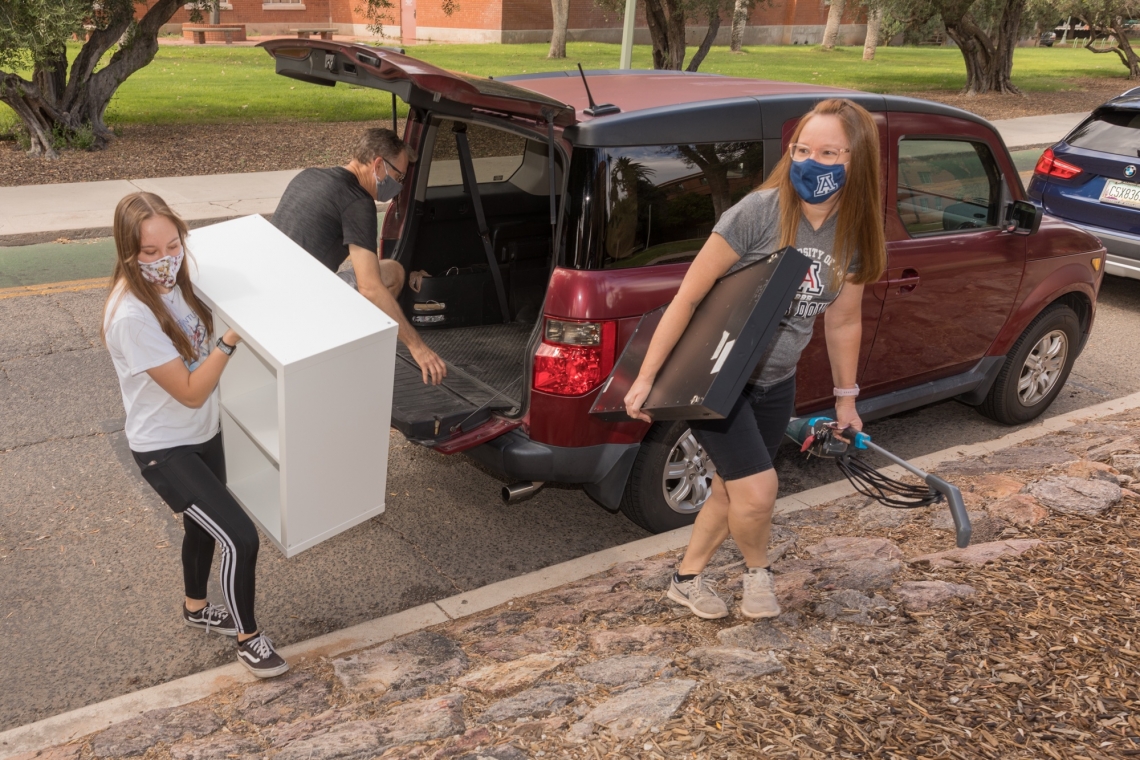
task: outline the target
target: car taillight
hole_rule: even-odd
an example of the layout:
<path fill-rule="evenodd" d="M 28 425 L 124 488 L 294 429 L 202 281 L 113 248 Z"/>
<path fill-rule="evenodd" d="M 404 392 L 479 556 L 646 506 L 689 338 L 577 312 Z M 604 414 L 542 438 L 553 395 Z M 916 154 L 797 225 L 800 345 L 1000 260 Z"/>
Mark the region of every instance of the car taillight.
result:
<path fill-rule="evenodd" d="M 548 319 L 545 324 L 543 340 L 535 356 L 533 389 L 557 395 L 576 396 L 590 392 L 602 384 L 613 368 L 616 350 L 616 322 L 582 322 Z"/>
<path fill-rule="evenodd" d="M 1042 154 L 1034 169 L 1034 174 L 1041 174 L 1066 180 L 1071 179 L 1082 172 L 1081 168 L 1056 158 L 1052 148 L 1048 148 Z"/>

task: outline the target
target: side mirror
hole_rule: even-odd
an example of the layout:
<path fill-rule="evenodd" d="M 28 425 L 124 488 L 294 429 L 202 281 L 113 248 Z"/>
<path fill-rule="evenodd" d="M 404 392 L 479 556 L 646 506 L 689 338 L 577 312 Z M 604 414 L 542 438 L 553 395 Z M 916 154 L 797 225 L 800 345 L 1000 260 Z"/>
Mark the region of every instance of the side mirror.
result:
<path fill-rule="evenodd" d="M 1004 228 L 1007 233 L 1022 235 L 1031 235 L 1037 232 L 1042 221 L 1043 209 L 1027 201 L 1016 200 L 1007 207 Z"/>

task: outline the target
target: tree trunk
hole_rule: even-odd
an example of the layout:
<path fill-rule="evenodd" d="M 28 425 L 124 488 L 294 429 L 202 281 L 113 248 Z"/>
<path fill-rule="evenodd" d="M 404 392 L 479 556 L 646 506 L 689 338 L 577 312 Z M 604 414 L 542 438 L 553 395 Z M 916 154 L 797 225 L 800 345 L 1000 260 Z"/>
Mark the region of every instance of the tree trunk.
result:
<path fill-rule="evenodd" d="M 686 45 L 685 38 L 685 14 L 682 0 L 646 0 L 646 20 L 652 43 L 654 69 L 679 70 L 683 69 Z"/>
<path fill-rule="evenodd" d="M 831 3 L 826 23 L 822 45 L 822 50 L 831 50 L 836 46 L 839 33 L 841 20 L 844 10 L 845 0 L 831 0 Z"/>
<path fill-rule="evenodd" d="M 950 15 L 944 11 L 942 16 L 949 36 L 954 40 L 963 56 L 967 71 L 967 80 L 963 94 L 972 95 L 993 92 L 1009 94 L 1021 94 L 1020 90 L 1012 84 L 1011 77 L 1013 54 L 1019 34 L 1021 19 L 1027 0 L 1006 0 L 992 39 L 974 20 L 967 11 L 972 2 L 964 1 L 946 5 L 961 9 L 961 13 Z"/>
<path fill-rule="evenodd" d="M 874 59 L 879 41 L 879 37 L 882 20 L 882 8 L 874 8 L 869 11 L 867 19 L 867 31 L 864 45 L 863 60 L 869 61 Z"/>
<path fill-rule="evenodd" d="M 730 50 L 734 53 L 740 53 L 742 48 L 744 30 L 747 24 L 750 10 L 750 4 L 748 0 L 736 0 L 733 14 L 730 41 Z"/>
<path fill-rule="evenodd" d="M 63 53 L 36 65 L 30 81 L 11 73 L 0 71 L 0 101 L 13 108 L 28 131 L 31 141 L 30 154 L 54 158 L 58 156 L 53 143 L 53 131 L 69 135 L 88 124 L 92 130 L 95 148 L 104 148 L 115 137 L 104 121 L 105 110 L 118 87 L 132 74 L 152 61 L 158 49 L 157 36 L 159 29 L 184 4 L 185 0 L 158 0 L 134 26 L 133 9 L 129 4 L 115 5 L 116 11 L 101 28 L 95 28 L 68 70 Z M 104 67 L 95 72 L 96 65 L 122 39 L 121 44 Z"/>
<path fill-rule="evenodd" d="M 719 11 L 719 5 L 714 5 L 710 7 L 708 19 L 708 29 L 704 38 L 698 49 L 686 68 L 687 72 L 697 72 L 700 64 L 701 64 L 709 51 L 718 33 L 721 22 Z"/>
<path fill-rule="evenodd" d="M 1125 67 L 1129 69 L 1129 79 L 1140 79 L 1140 60 L 1131 45 L 1123 26 L 1124 18 L 1114 17 L 1110 24 L 1094 24 L 1083 18 L 1079 19 L 1082 23 L 1088 25 L 1090 32 L 1089 41 L 1084 47 L 1094 53 L 1116 53 Z M 1098 49 L 1092 46 L 1095 40 L 1104 36 L 1109 36 L 1115 39 L 1116 43 L 1113 47 Z"/>
<path fill-rule="evenodd" d="M 566 58 L 566 38 L 567 34 L 570 0 L 551 0 L 553 15 L 553 26 L 551 43 L 547 58 L 560 59 Z"/>

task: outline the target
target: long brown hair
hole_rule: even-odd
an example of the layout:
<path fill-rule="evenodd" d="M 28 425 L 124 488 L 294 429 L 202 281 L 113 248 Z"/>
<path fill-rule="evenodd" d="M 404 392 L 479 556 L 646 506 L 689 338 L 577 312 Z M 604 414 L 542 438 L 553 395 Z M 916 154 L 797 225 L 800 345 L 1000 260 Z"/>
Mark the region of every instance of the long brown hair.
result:
<path fill-rule="evenodd" d="M 838 279 L 844 277 L 857 250 L 860 258 L 852 280 L 859 285 L 877 281 L 884 270 L 886 262 L 881 195 L 880 143 L 878 129 L 872 116 L 866 109 L 847 99 L 835 98 L 822 101 L 801 118 L 789 141 L 795 143 L 809 120 L 818 115 L 832 115 L 839 118 L 850 145 L 851 157 L 846 169 L 846 181 L 840 192 L 836 225 L 836 256 L 842 265 L 834 270 Z M 800 199 L 790 179 L 791 157 L 789 151 L 785 151 L 773 171 L 759 189 L 778 189 L 780 210 L 780 247 L 794 246 L 802 215 Z"/>
<path fill-rule="evenodd" d="M 173 212 L 162 198 L 152 193 L 137 192 L 126 196 L 120 201 L 115 211 L 113 229 L 117 252 L 117 256 L 104 313 L 112 313 L 125 292 L 130 292 L 150 309 L 184 361 L 192 363 L 198 360 L 197 350 L 186 333 L 179 327 L 154 285 L 142 277 L 138 261 L 141 245 L 141 227 L 144 221 L 157 216 L 165 217 L 176 226 L 185 254 L 185 258 L 176 277 L 176 285 L 180 288 L 183 298 L 200 319 L 208 336 L 213 332 L 212 314 L 194 293 L 189 276 L 189 252 L 186 248 L 187 227 L 184 221 Z M 101 331 L 101 338 L 106 344 L 105 327 Z"/>

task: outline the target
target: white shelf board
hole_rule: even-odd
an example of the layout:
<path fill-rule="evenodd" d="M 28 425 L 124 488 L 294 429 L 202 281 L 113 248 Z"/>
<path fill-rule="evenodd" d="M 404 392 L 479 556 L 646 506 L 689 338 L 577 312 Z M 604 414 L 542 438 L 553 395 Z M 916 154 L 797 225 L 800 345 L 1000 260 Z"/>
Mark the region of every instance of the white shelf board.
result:
<path fill-rule="evenodd" d="M 267 466 L 267 468 L 241 480 L 227 484 L 230 491 L 258 526 L 284 551 L 281 532 L 280 501 L 280 476 L 277 470 Z"/>
<path fill-rule="evenodd" d="M 396 328 L 395 322 L 366 299 L 350 289 L 342 280 L 264 218 L 252 215 L 193 230 L 186 243 L 191 255 L 190 273 L 196 292 L 254 347 L 262 357 L 279 369 L 366 339 L 384 330 Z"/>
<path fill-rule="evenodd" d="M 280 463 L 280 456 L 277 390 L 275 384 L 268 384 L 228 400 L 223 400 L 222 405 L 242 430 L 246 432 L 262 451 L 276 463 Z"/>

